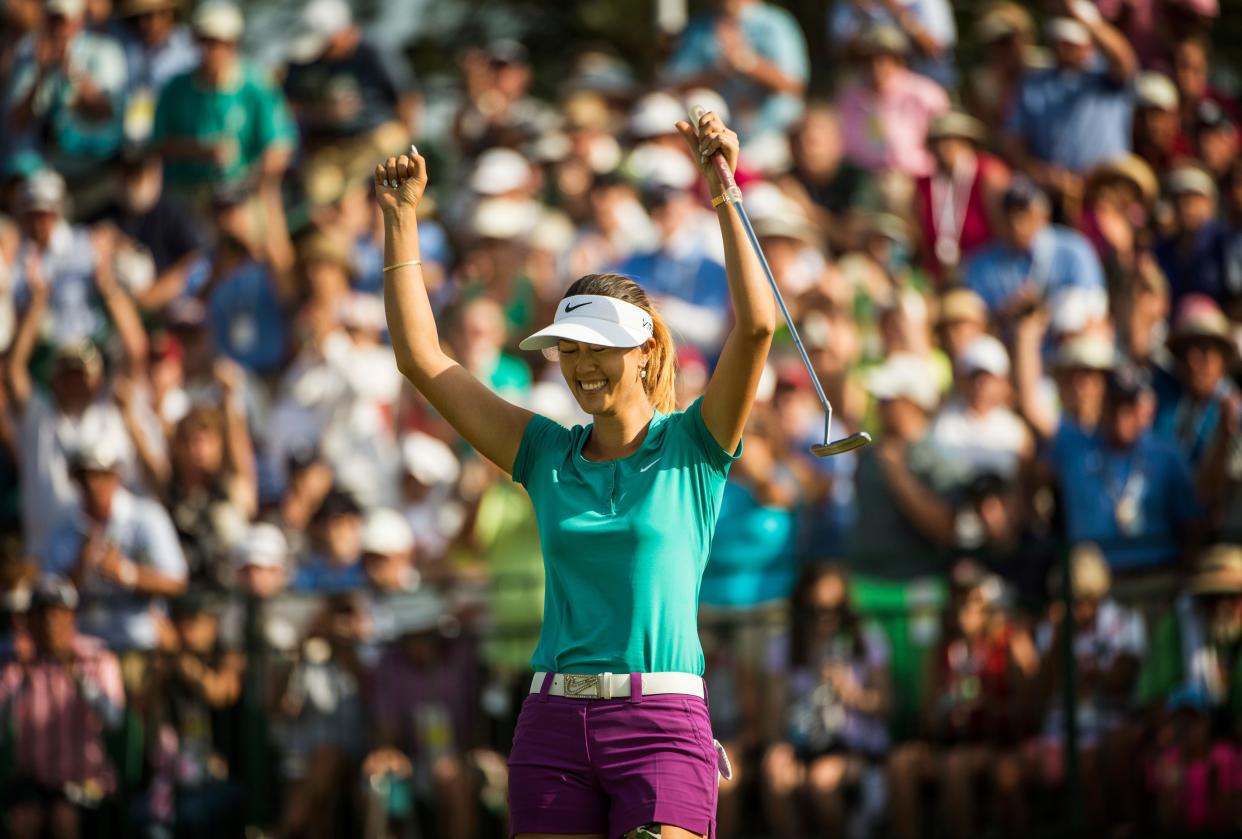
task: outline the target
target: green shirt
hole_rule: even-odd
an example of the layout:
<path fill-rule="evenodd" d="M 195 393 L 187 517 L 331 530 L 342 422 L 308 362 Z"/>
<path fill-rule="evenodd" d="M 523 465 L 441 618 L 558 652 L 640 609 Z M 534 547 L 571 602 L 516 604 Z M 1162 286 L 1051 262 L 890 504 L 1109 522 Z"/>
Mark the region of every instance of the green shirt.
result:
<path fill-rule="evenodd" d="M 236 155 L 222 166 L 206 160 L 166 160 L 165 177 L 172 186 L 191 187 L 233 182 L 245 178 L 267 150 L 275 146 L 292 147 L 296 141 L 296 127 L 291 118 L 283 95 L 262 71 L 243 61 L 237 65 L 230 83 L 221 88 L 206 87 L 193 70 L 173 78 L 161 92 L 154 117 L 153 142 L 173 138 L 188 138 L 204 143 L 214 143 L 226 137 L 236 142 Z"/>
<path fill-rule="evenodd" d="M 728 472 L 741 449 L 732 456 L 718 445 L 701 418 L 701 398 L 685 411 L 666 415 L 656 410 L 640 450 L 625 459 L 593 463 L 580 455 L 592 426 L 567 428 L 537 415 L 528 423 L 514 464 L 513 477 L 529 491 L 539 528 L 546 575 L 543 626 L 532 661 L 535 670 L 568 673 L 684 672 L 702 675 L 704 658 L 697 631 L 698 596 Z"/>

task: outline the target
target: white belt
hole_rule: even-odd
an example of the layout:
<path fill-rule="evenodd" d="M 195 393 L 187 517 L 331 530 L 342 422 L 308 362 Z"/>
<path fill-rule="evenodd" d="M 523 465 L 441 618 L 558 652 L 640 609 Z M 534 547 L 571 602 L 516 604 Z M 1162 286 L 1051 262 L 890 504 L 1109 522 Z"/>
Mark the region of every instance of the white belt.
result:
<path fill-rule="evenodd" d="M 603 673 L 599 674 L 553 674 L 548 695 L 588 699 L 630 698 L 631 692 L 631 674 Z M 641 673 L 642 695 L 681 694 L 705 698 L 704 678 L 693 674 L 678 672 Z M 541 692 L 546 672 L 536 672 L 532 680 L 530 693 L 537 694 Z"/>

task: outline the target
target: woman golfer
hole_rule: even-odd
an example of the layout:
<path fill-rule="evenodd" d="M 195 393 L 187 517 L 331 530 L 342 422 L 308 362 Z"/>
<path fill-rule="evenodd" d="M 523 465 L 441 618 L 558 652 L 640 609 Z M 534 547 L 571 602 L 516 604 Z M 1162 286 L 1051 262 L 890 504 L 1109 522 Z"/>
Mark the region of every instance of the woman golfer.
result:
<path fill-rule="evenodd" d="M 559 304 L 552 324 L 520 342 L 523 349 L 556 350 L 562 374 L 579 404 L 595 422 L 570 429 L 500 399 L 442 351 L 421 271 L 415 209 L 427 184 L 426 162 L 412 150 L 413 157 L 390 158 L 374 172 L 385 221 L 385 304 L 398 367 L 465 440 L 527 488 L 536 513 L 546 571 L 545 617 L 533 661 L 536 674 L 518 720 L 509 765 L 510 830 L 515 836 L 619 837 L 646 826 L 667 838 L 714 835 L 718 767 L 702 679 L 704 660 L 697 632 L 698 594 L 728 470 L 735 458 L 775 325 L 774 300 L 732 205 L 716 200 L 735 320 L 705 394 L 682 413 L 674 410 L 674 346 L 669 332 L 639 284 L 617 275 L 590 275 L 574 281 Z M 682 121 L 677 124 L 717 197 L 723 190 L 709 159 L 719 151 L 732 170 L 739 152 L 738 137 L 709 112 L 694 127 Z"/>

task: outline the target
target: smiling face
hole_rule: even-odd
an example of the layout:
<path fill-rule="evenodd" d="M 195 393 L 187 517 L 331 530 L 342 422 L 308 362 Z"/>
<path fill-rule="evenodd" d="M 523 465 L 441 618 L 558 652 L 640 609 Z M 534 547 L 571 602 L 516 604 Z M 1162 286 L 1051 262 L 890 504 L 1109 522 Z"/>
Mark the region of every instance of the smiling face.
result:
<path fill-rule="evenodd" d="M 566 382 L 582 409 L 593 416 L 604 416 L 618 413 L 622 406 L 631 405 L 633 400 L 648 400 L 641 375 L 642 370 L 650 362 L 650 351 L 655 345 L 654 339 L 641 346 L 632 348 L 612 348 L 579 342 L 561 340 L 557 346 L 560 366 Z"/>

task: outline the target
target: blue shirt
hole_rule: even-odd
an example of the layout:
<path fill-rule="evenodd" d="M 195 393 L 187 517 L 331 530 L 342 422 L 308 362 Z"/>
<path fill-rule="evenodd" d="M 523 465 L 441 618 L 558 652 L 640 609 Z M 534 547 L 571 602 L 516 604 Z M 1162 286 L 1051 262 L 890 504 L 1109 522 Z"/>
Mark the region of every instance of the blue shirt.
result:
<path fill-rule="evenodd" d="M 166 510 L 155 500 L 135 495 L 119 487 L 113 498 L 109 519 L 104 526 L 105 537 L 116 545 L 124 557 L 141 566 L 153 568 L 164 576 L 185 579 L 189 571 L 176 532 Z M 114 650 L 155 649 L 157 633 L 151 598 L 133 594 L 121 587 L 104 580 L 95 571 L 87 571 L 80 588 L 79 628 L 85 633 L 99 637 Z M 89 529 L 85 515 L 79 509 L 71 512 L 49 531 L 46 541 L 37 552 L 42 571 L 65 576 L 76 566 Z"/>
<path fill-rule="evenodd" d="M 183 24 L 177 24 L 165 42 L 152 48 L 147 46 L 132 30 L 127 29 L 122 39 L 128 71 L 128 83 L 130 90 L 146 90 L 156 94 L 173 78 L 194 68 L 199 60 L 199 50 L 189 27 Z"/>
<path fill-rule="evenodd" d="M 953 12 L 948 0 L 901 0 L 901 4 L 942 49 L 941 56 L 933 59 L 916 54 L 911 57 L 910 69 L 933 79 L 950 90 L 955 87 L 956 73 L 953 59 L 957 33 Z M 886 6 L 878 3 L 864 6 L 849 2 L 833 3 L 828 19 L 829 38 L 839 47 L 846 45 L 870 28 L 879 25 L 900 26 L 892 13 Z"/>
<path fill-rule="evenodd" d="M 285 317 L 273 287 L 273 281 L 267 268 L 258 262 L 251 260 L 240 265 L 213 290 L 208 299 L 208 319 L 217 349 L 243 366 L 260 373 L 274 372 L 286 358 L 287 342 Z"/>
<path fill-rule="evenodd" d="M 527 425 L 513 467 L 513 479 L 527 488 L 535 513 L 546 572 L 543 623 L 532 663 L 535 670 L 567 673 L 704 672 L 704 658 L 697 631 L 699 589 L 721 505 L 728 471 L 740 451 L 730 454 L 720 447 L 702 420 L 700 398 L 684 411 L 666 415 L 656 410 L 640 449 L 629 457 L 609 462 L 588 461 L 580 454 L 593 426 L 566 428 L 544 417 L 534 416 Z"/>
<path fill-rule="evenodd" d="M 1048 455 L 1058 477 L 1069 543 L 1092 541 L 1098 543 L 1113 569 L 1129 569 L 1161 565 L 1175 561 L 1179 552 L 1179 536 L 1183 527 L 1203 514 L 1187 462 L 1172 443 L 1147 432 L 1129 450 L 1117 451 L 1098 434 L 1090 435 L 1063 425 L 1051 443 Z M 1128 518 L 1128 526 L 1123 528 L 1120 523 Z"/>
<path fill-rule="evenodd" d="M 1226 225 L 1218 220 L 1212 220 L 1192 235 L 1189 246 L 1183 249 L 1182 241 L 1178 236 L 1158 242 L 1155 251 L 1156 259 L 1169 282 L 1172 311 L 1176 311 L 1179 302 L 1186 294 L 1197 293 L 1207 295 L 1222 305 L 1242 294 L 1242 254 L 1236 251 L 1231 242 L 1232 237 Z"/>
<path fill-rule="evenodd" d="M 361 562 L 355 562 L 349 565 L 341 566 L 329 565 L 324 557 L 313 554 L 306 562 L 300 565 L 294 575 L 290 588 L 294 593 L 335 594 L 364 589 L 366 580 Z"/>
<path fill-rule="evenodd" d="M 727 313 L 729 306 L 729 294 L 725 269 L 720 263 L 697 251 L 677 256 L 664 248 L 632 256 L 620 265 L 619 273 L 638 278 L 649 294 L 674 297 L 694 305 L 712 309 L 721 314 Z"/>
<path fill-rule="evenodd" d="M 1080 71 L 1053 67 L 1028 73 L 1020 83 L 1008 121 L 1007 130 L 1023 139 L 1032 155 L 1041 160 L 1059 165 L 1075 172 L 1084 172 L 1096 164 L 1111 160 L 1130 150 L 1133 103 L 1132 89 L 1130 83 L 1119 83 L 1103 68 Z"/>
<path fill-rule="evenodd" d="M 702 584 L 700 599 L 702 603 L 728 607 L 747 607 L 788 597 L 792 590 L 796 575 L 795 551 L 796 517 L 794 510 L 759 504 L 751 489 L 736 481 L 728 481 L 725 486 L 720 515 Z"/>
<path fill-rule="evenodd" d="M 773 63 L 786 75 L 805 83 L 809 76 L 809 64 L 805 38 L 797 21 L 788 11 L 765 1 L 744 7 L 740 13 L 741 29 L 746 42 L 761 58 Z M 732 125 L 744 140 L 765 133 L 782 132 L 802 114 L 804 107 L 803 96 L 776 92 L 736 73 L 719 85 L 717 91 L 729 105 Z M 690 20 L 664 72 L 672 83 L 716 70 L 723 65 L 715 29 L 718 19 L 716 15 L 702 15 Z"/>
<path fill-rule="evenodd" d="M 1001 310 L 1013 295 L 1029 280 L 1047 296 L 1067 287 L 1104 288 L 1105 280 L 1098 257 L 1087 239 L 1075 230 L 1058 225 L 1049 225 L 1036 234 L 1030 252 L 1018 251 L 1006 244 L 998 242 L 986 246 L 967 261 L 964 270 L 964 284 L 983 298 L 992 313 Z"/>

